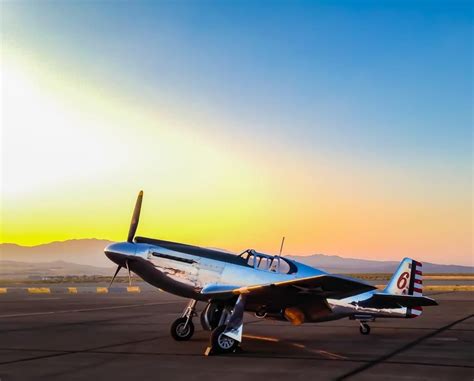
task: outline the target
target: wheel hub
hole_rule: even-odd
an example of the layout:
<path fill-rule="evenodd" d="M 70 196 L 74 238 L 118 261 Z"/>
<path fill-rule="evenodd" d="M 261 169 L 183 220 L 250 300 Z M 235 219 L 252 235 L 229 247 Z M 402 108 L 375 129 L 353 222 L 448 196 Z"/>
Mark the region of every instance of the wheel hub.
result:
<path fill-rule="evenodd" d="M 235 340 L 230 338 L 223 334 L 221 334 L 220 336 L 219 334 L 218 342 L 219 346 L 224 349 L 228 349 L 232 347 L 234 345 L 235 341 Z"/>
<path fill-rule="evenodd" d="M 186 336 L 189 332 L 190 329 L 188 324 L 187 326 L 185 323 L 180 323 L 182 324 L 179 324 L 176 330 L 177 334 L 182 337 Z"/>

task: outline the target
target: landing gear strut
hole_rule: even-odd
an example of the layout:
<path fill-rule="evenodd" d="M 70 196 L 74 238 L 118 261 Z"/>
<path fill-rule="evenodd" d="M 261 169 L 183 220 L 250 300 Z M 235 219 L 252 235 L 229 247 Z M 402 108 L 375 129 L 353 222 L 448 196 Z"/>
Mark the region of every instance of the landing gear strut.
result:
<path fill-rule="evenodd" d="M 246 296 L 241 294 L 238 298 L 234 306 L 226 306 L 224 307 L 217 327 L 212 331 L 210 339 L 210 346 L 212 351 L 217 354 L 231 353 L 235 352 L 242 340 L 243 320 L 245 302 Z"/>
<path fill-rule="evenodd" d="M 172 337 L 177 341 L 185 341 L 190 340 L 194 333 L 194 325 L 192 321 L 193 317 L 197 316 L 196 309 L 195 309 L 197 302 L 196 300 L 190 300 L 183 313 L 181 317 L 177 319 L 172 323 L 170 331 Z"/>
<path fill-rule="evenodd" d="M 361 322 L 360 325 L 360 333 L 363 335 L 369 335 L 370 333 L 370 326 L 365 322 Z"/>

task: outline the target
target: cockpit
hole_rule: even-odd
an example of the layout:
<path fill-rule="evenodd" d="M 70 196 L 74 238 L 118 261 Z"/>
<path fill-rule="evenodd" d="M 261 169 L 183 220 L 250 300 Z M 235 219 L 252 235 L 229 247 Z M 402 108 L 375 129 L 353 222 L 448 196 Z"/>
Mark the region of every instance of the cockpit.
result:
<path fill-rule="evenodd" d="M 246 262 L 247 266 L 252 267 L 259 270 L 272 272 L 284 274 L 290 274 L 296 272 L 296 266 L 292 263 L 284 258 L 280 256 L 274 256 L 257 252 L 253 249 L 247 249 L 238 256 Z"/>

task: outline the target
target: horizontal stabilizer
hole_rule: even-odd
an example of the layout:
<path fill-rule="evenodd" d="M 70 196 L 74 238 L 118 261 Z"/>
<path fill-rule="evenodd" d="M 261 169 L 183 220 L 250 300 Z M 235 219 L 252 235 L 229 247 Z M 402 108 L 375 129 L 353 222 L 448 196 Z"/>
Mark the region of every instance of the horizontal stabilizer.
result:
<path fill-rule="evenodd" d="M 424 296 L 402 295 L 397 295 L 382 293 L 374 293 L 371 298 L 359 304 L 363 304 L 364 307 L 385 308 L 398 308 L 405 307 L 409 308 L 413 307 L 430 306 L 439 305 L 436 301 L 430 298 Z"/>

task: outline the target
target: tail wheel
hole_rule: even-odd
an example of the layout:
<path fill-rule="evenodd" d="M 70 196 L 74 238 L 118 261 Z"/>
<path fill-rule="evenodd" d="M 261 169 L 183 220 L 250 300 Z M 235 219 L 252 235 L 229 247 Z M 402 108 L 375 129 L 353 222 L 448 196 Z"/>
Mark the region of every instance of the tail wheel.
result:
<path fill-rule="evenodd" d="M 212 331 L 211 336 L 211 346 L 213 350 L 217 353 L 230 353 L 235 351 L 239 344 L 237 341 L 223 334 L 226 328 L 226 325 L 221 325 Z"/>
<path fill-rule="evenodd" d="M 363 335 L 369 335 L 370 333 L 370 327 L 369 325 L 365 323 L 361 323 L 360 326 L 360 333 Z"/>
<path fill-rule="evenodd" d="M 185 317 L 182 317 L 175 320 L 171 326 L 170 332 L 172 337 L 177 341 L 185 341 L 190 340 L 194 333 L 194 326 L 193 322 Z"/>

